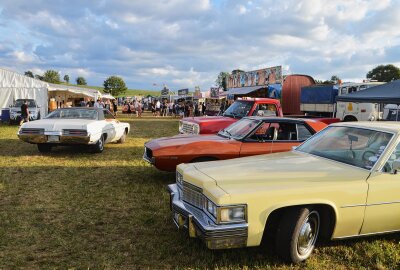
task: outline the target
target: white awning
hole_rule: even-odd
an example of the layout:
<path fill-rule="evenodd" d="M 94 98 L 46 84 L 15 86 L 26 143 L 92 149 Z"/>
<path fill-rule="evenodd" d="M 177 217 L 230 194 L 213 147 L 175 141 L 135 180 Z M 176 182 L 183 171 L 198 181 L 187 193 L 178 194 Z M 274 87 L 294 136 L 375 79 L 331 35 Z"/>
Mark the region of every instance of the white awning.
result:
<path fill-rule="evenodd" d="M 112 95 L 108 94 L 104 94 L 100 96 L 102 97 L 101 98 L 105 99 L 109 99 L 114 100 L 115 99 Z"/>
<path fill-rule="evenodd" d="M 49 84 L 48 90 L 50 91 L 48 92 L 57 91 L 63 91 L 72 93 L 89 97 L 96 99 L 101 96 L 101 94 L 98 90 L 80 87 L 71 86 L 67 85 L 51 84 Z"/>

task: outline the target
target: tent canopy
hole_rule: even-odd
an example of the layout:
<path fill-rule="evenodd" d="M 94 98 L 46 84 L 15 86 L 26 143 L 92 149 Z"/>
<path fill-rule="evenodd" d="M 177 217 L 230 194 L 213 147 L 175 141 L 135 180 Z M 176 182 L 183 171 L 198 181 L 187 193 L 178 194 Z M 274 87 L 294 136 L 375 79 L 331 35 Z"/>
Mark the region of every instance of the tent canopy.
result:
<path fill-rule="evenodd" d="M 353 102 L 366 103 L 371 103 L 400 104 L 400 79 L 395 81 L 384 84 L 376 86 L 360 91 L 351 93 L 346 95 L 338 96 L 335 101 Z"/>
<path fill-rule="evenodd" d="M 0 108 L 6 108 L 13 104 L 15 100 L 20 99 L 35 99 L 36 103 L 40 106 L 40 110 L 41 116 L 47 115 L 48 99 L 48 83 L 19 74 L 15 72 L 3 69 L 0 69 Z M 0 112 L 1 115 L 1 109 Z"/>
<path fill-rule="evenodd" d="M 104 100 L 105 99 L 115 100 L 115 98 L 110 94 L 104 94 L 101 96 Z"/>
<path fill-rule="evenodd" d="M 93 98 L 96 99 L 100 97 L 101 95 L 101 93 L 97 90 L 88 88 L 72 86 L 68 85 L 54 84 L 49 84 L 49 86 L 48 88 L 50 92 L 55 91 L 62 91 L 80 95 Z"/>
<path fill-rule="evenodd" d="M 267 88 L 267 86 L 252 86 L 250 87 L 245 87 L 231 88 L 230 87 L 226 93 L 226 95 L 244 95 L 255 91 L 263 88 Z"/>

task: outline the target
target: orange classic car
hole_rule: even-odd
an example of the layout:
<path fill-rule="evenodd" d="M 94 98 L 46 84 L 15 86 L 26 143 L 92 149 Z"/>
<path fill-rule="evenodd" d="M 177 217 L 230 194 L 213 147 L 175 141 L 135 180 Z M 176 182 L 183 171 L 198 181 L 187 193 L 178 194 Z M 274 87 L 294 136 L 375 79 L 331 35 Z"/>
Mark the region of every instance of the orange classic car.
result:
<path fill-rule="evenodd" d="M 145 149 L 143 158 L 160 170 L 167 171 L 175 171 L 177 165 L 183 163 L 187 163 L 229 159 L 248 156 L 288 151 L 328 125 L 324 123 L 309 119 L 258 117 L 246 117 L 232 124 L 215 135 L 179 135 L 151 140 L 145 144 Z"/>

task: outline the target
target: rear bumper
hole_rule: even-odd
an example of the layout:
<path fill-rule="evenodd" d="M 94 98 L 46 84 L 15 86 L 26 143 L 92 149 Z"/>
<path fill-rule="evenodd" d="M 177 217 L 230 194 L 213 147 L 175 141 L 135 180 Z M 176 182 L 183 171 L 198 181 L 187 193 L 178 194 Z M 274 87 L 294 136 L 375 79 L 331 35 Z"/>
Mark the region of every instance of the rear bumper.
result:
<path fill-rule="evenodd" d="M 49 141 L 49 136 L 51 135 L 41 134 L 18 134 L 19 139 L 26 142 L 34 144 L 48 143 L 53 144 L 89 144 L 90 140 L 90 136 L 67 136 L 59 135 L 59 140 L 57 141 Z"/>
<path fill-rule="evenodd" d="M 180 229 L 187 229 L 190 237 L 198 237 L 204 242 L 209 249 L 223 249 L 244 247 L 247 245 L 248 229 L 248 223 L 232 224 L 227 224 L 221 225 L 217 224 L 201 210 L 179 199 L 179 192 L 176 184 L 172 184 L 168 186 L 168 190 L 170 193 L 170 199 L 171 209 L 173 213 L 173 220 L 176 226 Z"/>

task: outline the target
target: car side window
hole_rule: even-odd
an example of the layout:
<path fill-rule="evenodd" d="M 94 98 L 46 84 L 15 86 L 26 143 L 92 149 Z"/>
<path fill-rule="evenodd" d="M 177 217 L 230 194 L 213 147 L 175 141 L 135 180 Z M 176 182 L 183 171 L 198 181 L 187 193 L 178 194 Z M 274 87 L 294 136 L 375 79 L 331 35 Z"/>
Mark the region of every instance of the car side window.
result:
<path fill-rule="evenodd" d="M 107 110 L 103 110 L 104 116 L 104 117 L 106 120 L 109 119 L 115 119 L 115 117 Z"/>
<path fill-rule="evenodd" d="M 399 159 L 400 159 L 400 142 L 393 151 L 391 155 L 389 157 L 387 161 L 383 167 L 382 171 L 388 173 L 390 173 L 392 170 L 392 165 L 394 160 Z"/>
<path fill-rule="evenodd" d="M 270 137 L 269 131 L 270 123 L 265 122 L 259 126 L 254 132 L 247 140 L 250 141 L 257 141 L 259 142 L 270 141 L 274 138 L 271 136 Z"/>
<path fill-rule="evenodd" d="M 303 124 L 297 124 L 298 139 L 299 141 L 303 141 L 307 139 L 312 136 L 312 134 L 308 128 Z"/>
<path fill-rule="evenodd" d="M 277 116 L 277 110 L 275 105 L 273 104 L 258 104 L 254 111 L 252 115 L 255 116 Z"/>
<path fill-rule="evenodd" d="M 275 123 L 277 131 L 277 136 L 276 141 L 293 141 L 293 140 L 297 141 L 297 137 L 296 124 L 290 123 Z"/>

